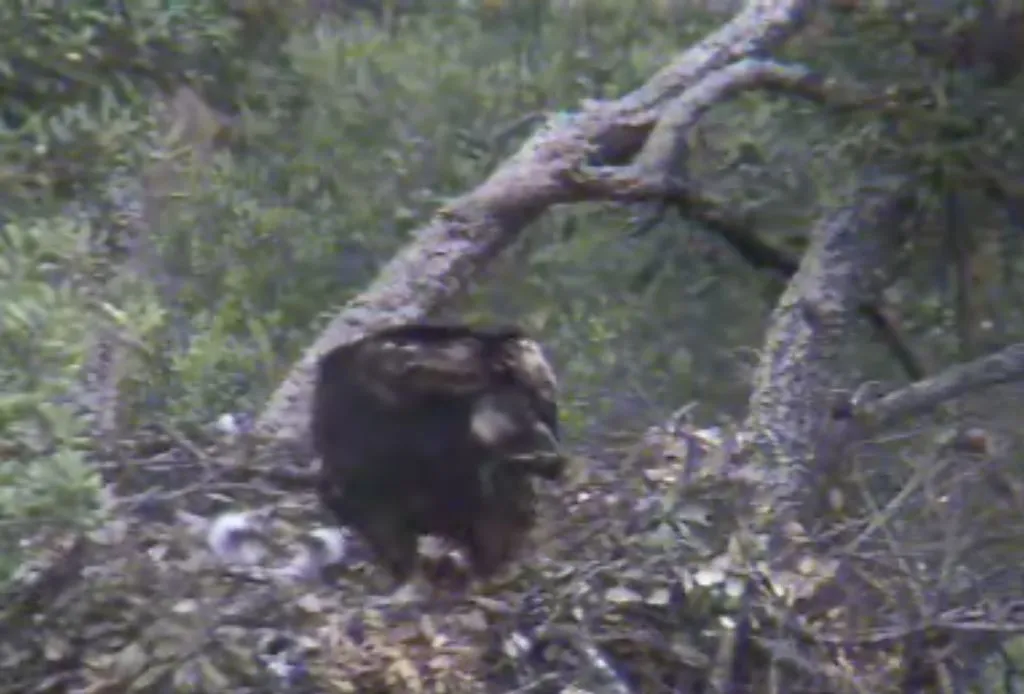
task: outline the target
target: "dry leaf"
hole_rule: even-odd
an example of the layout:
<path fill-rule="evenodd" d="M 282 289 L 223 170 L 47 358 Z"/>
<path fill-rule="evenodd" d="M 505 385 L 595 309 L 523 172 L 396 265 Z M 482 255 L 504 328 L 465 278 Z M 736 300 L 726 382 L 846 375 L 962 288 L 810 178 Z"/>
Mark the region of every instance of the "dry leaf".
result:
<path fill-rule="evenodd" d="M 612 588 L 606 592 L 605 599 L 609 602 L 615 604 L 620 604 L 641 602 L 643 599 L 641 595 L 630 589 L 621 586 Z"/>
<path fill-rule="evenodd" d="M 477 632 L 485 632 L 488 628 L 488 623 L 485 615 L 482 610 L 473 610 L 470 612 L 462 615 L 458 618 L 464 628 Z"/>
<path fill-rule="evenodd" d="M 185 599 L 174 604 L 171 611 L 177 614 L 188 614 L 195 613 L 198 609 L 198 602 L 193 599 Z"/>
<path fill-rule="evenodd" d="M 669 590 L 665 588 L 658 588 L 650 593 L 646 600 L 647 604 L 658 606 L 665 606 L 669 604 L 671 600 L 671 594 Z"/>
<path fill-rule="evenodd" d="M 321 600 L 316 594 L 308 593 L 299 598 L 296 602 L 297 607 L 310 614 L 319 614 L 323 612 L 323 605 Z"/>
<path fill-rule="evenodd" d="M 202 657 L 198 660 L 198 664 L 204 685 L 204 689 L 211 691 L 230 691 L 232 683 L 229 677 L 222 672 L 206 657 Z"/>
<path fill-rule="evenodd" d="M 111 667 L 114 675 L 121 679 L 130 679 L 140 674 L 146 666 L 148 661 L 148 655 L 139 643 L 131 643 L 126 646 L 115 654 L 111 662 Z"/>
<path fill-rule="evenodd" d="M 63 639 L 52 637 L 45 642 L 44 649 L 44 655 L 47 660 L 52 661 L 61 661 L 66 657 L 70 649 L 68 643 Z"/>

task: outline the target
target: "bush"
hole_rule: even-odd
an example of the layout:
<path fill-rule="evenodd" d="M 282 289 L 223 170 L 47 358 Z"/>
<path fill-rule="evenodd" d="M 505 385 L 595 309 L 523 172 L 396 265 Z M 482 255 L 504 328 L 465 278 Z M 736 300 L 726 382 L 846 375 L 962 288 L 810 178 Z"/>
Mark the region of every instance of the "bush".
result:
<path fill-rule="evenodd" d="M 99 484 L 97 471 L 86 463 L 88 422 L 74 402 L 92 333 L 91 312 L 79 287 L 88 259 L 83 253 L 90 229 L 68 220 L 29 221 L 6 224 L 0 232 L 0 339 L 0 515 L 0 582 L 17 566 L 19 542 L 29 528 L 52 530 L 87 522 L 95 508 Z"/>

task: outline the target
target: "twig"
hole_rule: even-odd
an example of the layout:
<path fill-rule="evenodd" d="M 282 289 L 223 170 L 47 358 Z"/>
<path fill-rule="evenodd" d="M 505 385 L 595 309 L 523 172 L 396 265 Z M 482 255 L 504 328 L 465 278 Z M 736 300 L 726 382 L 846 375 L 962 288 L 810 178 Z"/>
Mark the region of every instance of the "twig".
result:
<path fill-rule="evenodd" d="M 189 452 L 197 462 L 204 463 L 210 462 L 210 457 L 202 450 L 189 440 L 187 436 L 178 430 L 177 428 L 165 421 L 159 421 L 156 425 L 159 429 L 177 444 Z"/>
<path fill-rule="evenodd" d="M 543 629 L 538 635 L 538 639 L 551 640 L 556 638 L 564 640 L 585 658 L 592 671 L 599 675 L 605 682 L 608 688 L 606 691 L 616 694 L 633 694 L 631 689 L 620 677 L 604 655 L 592 640 L 578 630 L 553 625 Z"/>
<path fill-rule="evenodd" d="M 868 402 L 857 408 L 856 414 L 872 427 L 879 429 L 889 427 L 898 420 L 929 411 L 951 399 L 986 388 L 1024 379 L 1024 343 L 1018 343 L 999 351 L 964 364 L 954 366 L 934 376 L 888 394 L 872 402 Z"/>

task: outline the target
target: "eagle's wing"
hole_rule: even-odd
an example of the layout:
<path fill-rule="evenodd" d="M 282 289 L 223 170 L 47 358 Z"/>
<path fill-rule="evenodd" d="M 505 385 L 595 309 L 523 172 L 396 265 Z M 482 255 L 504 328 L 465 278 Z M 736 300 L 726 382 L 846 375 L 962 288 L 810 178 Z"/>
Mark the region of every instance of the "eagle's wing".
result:
<path fill-rule="evenodd" d="M 539 343 L 532 339 L 524 337 L 520 337 L 507 343 L 504 350 L 506 366 L 515 374 L 515 378 L 529 388 L 537 392 L 540 397 L 553 402 L 557 400 L 558 384 L 556 376 Z"/>
<path fill-rule="evenodd" d="M 415 335 L 406 336 L 385 334 L 371 337 L 355 345 L 352 364 L 352 374 L 359 384 L 383 403 L 395 406 L 414 405 L 432 397 L 464 396 L 482 392 L 488 387 L 489 365 L 484 361 L 483 344 L 472 336 L 460 336 L 442 340 L 424 340 Z"/>
<path fill-rule="evenodd" d="M 386 407 L 419 406 L 425 399 L 482 395 L 500 383 L 518 383 L 531 393 L 541 419 L 557 437 L 557 383 L 553 372 L 538 343 L 514 328 L 473 329 L 465 326 L 412 324 L 377 331 L 353 343 L 336 349 L 321 361 L 321 380 L 327 380 L 326 370 L 333 371 L 339 381 L 344 380 Z"/>
<path fill-rule="evenodd" d="M 518 383 L 522 384 L 530 394 L 537 416 L 556 440 L 559 436 L 558 415 L 558 384 L 556 376 L 541 347 L 536 341 L 525 337 L 520 337 L 506 343 L 503 350 L 503 358 L 504 366 Z"/>

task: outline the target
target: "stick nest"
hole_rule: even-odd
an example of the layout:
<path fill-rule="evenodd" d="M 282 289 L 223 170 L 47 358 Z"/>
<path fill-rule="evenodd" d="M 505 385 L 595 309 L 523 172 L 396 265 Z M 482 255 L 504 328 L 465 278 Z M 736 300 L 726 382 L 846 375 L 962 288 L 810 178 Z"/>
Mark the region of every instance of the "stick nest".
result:
<path fill-rule="evenodd" d="M 357 547 L 332 581 L 284 582 L 257 570 L 227 566 L 208 550 L 201 537 L 174 519 L 178 510 L 210 517 L 223 509 L 262 505 L 272 509 L 283 553 L 313 524 L 325 521 L 310 491 L 286 491 L 265 481 L 282 461 L 259 455 L 239 467 L 236 451 L 186 440 L 182 435 L 160 435 L 112 456 L 123 462 L 109 464 L 114 494 L 110 521 L 90 532 L 42 533 L 33 540 L 33 557 L 0 602 L 0 668 L 6 674 L 0 692 L 485 692 L 686 691 L 706 679 L 715 659 L 721 609 L 739 596 L 729 580 L 701 580 L 727 547 L 735 484 L 711 475 L 680 486 L 680 456 L 650 454 L 644 447 L 604 451 L 576 467 L 569 483 L 544 492 L 541 519 L 528 551 L 505 575 L 461 598 L 402 605 L 374 603 L 387 583 Z"/>

